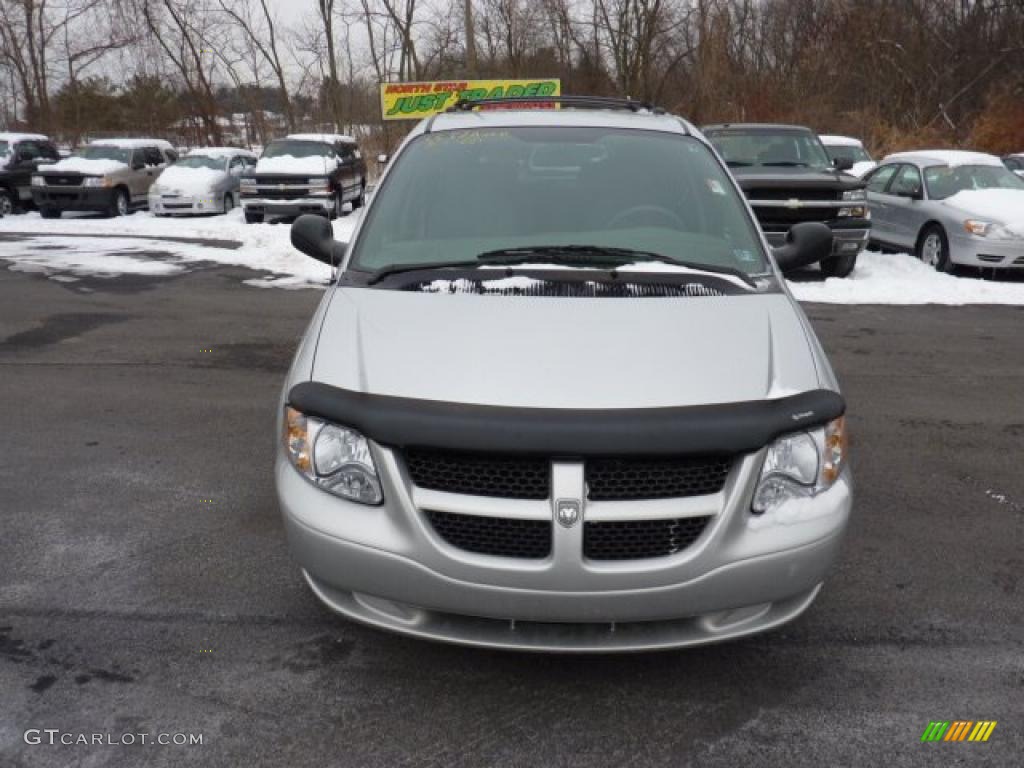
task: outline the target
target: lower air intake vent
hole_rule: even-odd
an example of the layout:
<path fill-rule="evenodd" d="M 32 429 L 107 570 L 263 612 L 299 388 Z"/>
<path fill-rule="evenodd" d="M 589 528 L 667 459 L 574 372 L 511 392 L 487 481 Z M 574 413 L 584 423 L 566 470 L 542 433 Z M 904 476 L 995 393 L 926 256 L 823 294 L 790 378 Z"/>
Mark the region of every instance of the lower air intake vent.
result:
<path fill-rule="evenodd" d="M 721 296 L 728 295 L 725 291 L 697 282 L 685 283 L 578 282 L 538 280 L 526 277 L 512 277 L 489 280 L 478 280 L 462 279 L 413 283 L 403 286 L 403 290 L 430 293 L 469 294 L 501 296 L 568 298 L 675 298 Z"/>
<path fill-rule="evenodd" d="M 437 534 L 453 547 L 478 554 L 527 559 L 539 559 L 547 557 L 551 550 L 551 522 L 543 520 L 529 520 L 469 515 L 427 510 L 426 515 Z"/>
<path fill-rule="evenodd" d="M 711 518 L 710 516 L 674 519 L 604 522 L 586 522 L 584 526 L 584 557 L 593 560 L 626 560 L 663 557 L 681 552 L 694 543 L 704 531 Z"/>

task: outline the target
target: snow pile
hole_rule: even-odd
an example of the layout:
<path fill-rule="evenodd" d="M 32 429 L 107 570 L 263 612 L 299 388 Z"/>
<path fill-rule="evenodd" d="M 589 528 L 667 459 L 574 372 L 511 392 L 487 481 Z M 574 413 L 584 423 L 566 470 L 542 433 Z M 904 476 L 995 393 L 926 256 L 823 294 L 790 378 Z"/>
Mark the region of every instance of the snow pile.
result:
<path fill-rule="evenodd" d="M 1006 224 L 1011 231 L 1024 238 L 1024 189 L 984 189 L 982 190 L 964 190 L 945 199 L 944 203 L 980 218 Z M 1022 243 L 1022 252 L 1024 252 L 1024 243 Z"/>
<path fill-rule="evenodd" d="M 105 159 L 93 159 L 74 156 L 63 159 L 54 164 L 40 165 L 39 170 L 43 172 L 74 172 L 89 175 L 101 176 L 118 172 L 128 168 L 127 164 L 115 160 Z"/>
<path fill-rule="evenodd" d="M 297 157 L 289 155 L 283 155 L 267 158 L 260 158 L 255 169 L 256 174 L 265 173 L 297 174 L 318 175 L 325 175 L 329 173 L 331 168 L 337 165 L 337 160 L 323 156 Z"/>
<path fill-rule="evenodd" d="M 789 282 L 789 288 L 799 301 L 841 304 L 876 304 L 909 305 L 931 304 L 954 305 L 985 304 L 1024 305 L 1024 282 L 1006 282 L 986 280 L 971 276 L 956 276 L 937 272 L 913 256 L 906 254 L 892 255 L 866 251 L 859 256 L 854 273 L 846 278 L 829 278 L 819 282 Z"/>
<path fill-rule="evenodd" d="M 861 178 L 878 166 L 874 161 L 858 161 L 845 173 Z"/>
<path fill-rule="evenodd" d="M 915 158 L 925 158 L 950 167 L 954 167 L 966 165 L 983 165 L 1003 167 L 1002 161 L 994 155 L 976 152 L 960 150 L 916 150 L 891 154 L 885 158 L 883 162 L 887 163 L 892 161 Z"/>
<path fill-rule="evenodd" d="M 243 149 L 228 147 L 205 147 L 188 151 L 186 156 L 197 156 L 228 159 L 229 157 L 242 156 L 255 158 L 256 156 L 253 152 Z"/>
<path fill-rule="evenodd" d="M 209 194 L 227 175 L 226 171 L 203 168 L 192 168 L 171 165 L 162 172 L 155 183 L 156 191 L 163 193 L 181 194 L 187 196 Z"/>
<path fill-rule="evenodd" d="M 173 274 L 200 263 L 213 263 L 244 267 L 271 274 L 246 280 L 247 284 L 263 287 L 299 288 L 324 285 L 331 275 L 330 267 L 297 251 L 290 243 L 290 226 L 286 224 L 245 224 L 240 208 L 228 214 L 186 221 L 158 218 L 142 212 L 131 216 L 107 219 L 66 216 L 62 219 L 42 221 L 36 213 L 0 218 L 0 232 L 31 234 L 33 239 L 3 242 L 0 258 L 13 262 L 12 269 L 18 269 L 20 265 L 51 273 L 66 269 L 78 274 L 150 274 Z M 354 212 L 333 222 L 336 238 L 348 241 L 359 217 Z M 185 237 L 208 240 L 205 244 L 176 242 L 172 239 Z M 154 251 L 169 256 L 153 258 Z M 74 237 L 81 235 L 102 235 L 106 237 Z M 61 236 L 59 244 L 53 238 Z"/>
<path fill-rule="evenodd" d="M 327 143 L 343 142 L 344 143 L 355 143 L 355 139 L 352 136 L 344 134 L 290 134 L 285 138 L 293 140 L 308 141 Z"/>

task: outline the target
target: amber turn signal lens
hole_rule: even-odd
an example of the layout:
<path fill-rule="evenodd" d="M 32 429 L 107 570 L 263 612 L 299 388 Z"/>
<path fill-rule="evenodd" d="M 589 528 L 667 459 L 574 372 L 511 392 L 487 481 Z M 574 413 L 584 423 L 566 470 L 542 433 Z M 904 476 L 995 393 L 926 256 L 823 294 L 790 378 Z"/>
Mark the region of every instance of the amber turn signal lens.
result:
<path fill-rule="evenodd" d="M 846 426 L 845 417 L 841 417 L 827 424 L 825 431 L 825 436 L 822 475 L 823 484 L 827 487 L 832 485 L 840 475 L 847 459 L 848 453 L 848 435 Z"/>
<path fill-rule="evenodd" d="M 290 407 L 286 407 L 285 440 L 289 455 L 294 466 L 303 471 L 309 471 L 312 465 L 311 458 L 311 447 L 309 441 L 306 417 L 300 412 Z"/>

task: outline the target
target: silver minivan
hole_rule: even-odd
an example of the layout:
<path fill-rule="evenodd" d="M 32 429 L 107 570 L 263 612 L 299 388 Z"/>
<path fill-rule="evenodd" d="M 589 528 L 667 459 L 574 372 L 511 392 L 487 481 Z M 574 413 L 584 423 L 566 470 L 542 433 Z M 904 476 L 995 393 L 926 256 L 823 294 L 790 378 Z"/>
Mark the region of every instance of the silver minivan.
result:
<path fill-rule="evenodd" d="M 540 651 L 636 651 L 710 643 L 767 630 L 796 618 L 813 602 L 838 552 L 853 502 L 843 398 L 821 346 L 778 269 L 813 263 L 831 250 L 831 233 L 822 223 L 798 224 L 774 253 L 768 246 L 740 190 L 710 145 L 688 121 L 632 102 L 559 97 L 559 109 L 489 111 L 461 104 L 416 126 L 398 150 L 347 244 L 336 242 L 325 218 L 305 215 L 292 226 L 293 245 L 338 269 L 296 353 L 280 402 L 275 480 L 291 550 L 315 596 L 340 615 L 395 632 L 470 645 Z"/>

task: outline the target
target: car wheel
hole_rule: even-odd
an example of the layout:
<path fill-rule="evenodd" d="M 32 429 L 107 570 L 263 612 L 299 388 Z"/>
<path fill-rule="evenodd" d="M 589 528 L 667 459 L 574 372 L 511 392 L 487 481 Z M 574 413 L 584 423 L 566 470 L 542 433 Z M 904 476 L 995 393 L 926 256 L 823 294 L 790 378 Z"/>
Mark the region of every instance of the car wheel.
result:
<path fill-rule="evenodd" d="M 14 213 L 14 202 L 11 193 L 7 190 L 0 190 L 0 216 L 8 216 Z"/>
<path fill-rule="evenodd" d="M 227 213 L 232 210 L 234 206 L 233 199 L 231 193 L 226 193 L 223 202 L 223 213 Z"/>
<path fill-rule="evenodd" d="M 62 211 L 58 209 L 44 207 L 40 209 L 40 214 L 43 219 L 58 219 L 62 216 Z"/>
<path fill-rule="evenodd" d="M 264 214 L 252 213 L 246 211 L 244 215 L 245 222 L 249 224 L 258 223 L 262 223 L 264 220 Z"/>
<path fill-rule="evenodd" d="M 920 237 L 917 250 L 917 255 L 924 263 L 940 272 L 949 273 L 953 271 L 953 264 L 950 257 L 948 238 L 942 227 L 937 225 L 931 225 L 924 230 Z"/>
<path fill-rule="evenodd" d="M 115 190 L 113 199 L 110 206 L 109 215 L 113 217 L 119 217 L 128 215 L 130 209 L 128 196 L 126 191 L 122 189 Z"/>
<path fill-rule="evenodd" d="M 333 221 L 343 215 L 343 205 L 341 193 L 339 192 L 333 196 L 332 206 L 328 213 L 328 218 Z"/>
<path fill-rule="evenodd" d="M 849 253 L 847 254 L 842 254 L 823 259 L 820 263 L 821 272 L 828 277 L 833 277 L 844 278 L 850 275 L 855 269 L 858 253 Z"/>
<path fill-rule="evenodd" d="M 352 203 L 352 209 L 355 210 L 361 208 L 365 205 L 365 180 L 361 184 L 360 191 L 358 196 Z"/>

